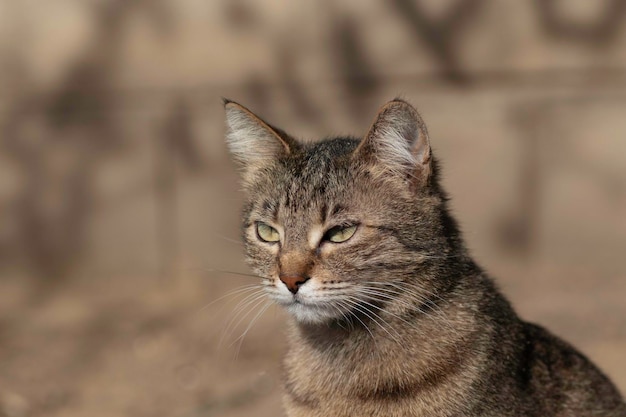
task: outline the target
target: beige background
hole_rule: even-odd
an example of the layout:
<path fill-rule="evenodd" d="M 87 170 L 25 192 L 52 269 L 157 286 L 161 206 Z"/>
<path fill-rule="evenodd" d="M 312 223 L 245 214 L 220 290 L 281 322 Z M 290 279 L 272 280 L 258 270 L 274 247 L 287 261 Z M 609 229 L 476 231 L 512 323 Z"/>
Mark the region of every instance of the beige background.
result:
<path fill-rule="evenodd" d="M 238 237 L 238 215 L 242 197 L 223 142 L 224 127 L 220 96 L 236 99 L 298 137 L 313 139 L 332 134 L 363 134 L 380 104 L 399 94 L 418 106 L 429 126 L 436 155 L 443 161 L 444 181 L 472 252 L 497 281 L 523 317 L 541 323 L 581 348 L 626 390 L 626 1 L 416 1 L 254 1 L 0 0 L 0 416 L 176 416 L 281 416 L 279 362 L 285 349 L 283 331 L 286 315 L 271 307 L 240 340 L 256 312 L 253 305 L 236 317 L 242 293 L 221 297 L 255 280 L 232 272 L 246 273 Z"/>

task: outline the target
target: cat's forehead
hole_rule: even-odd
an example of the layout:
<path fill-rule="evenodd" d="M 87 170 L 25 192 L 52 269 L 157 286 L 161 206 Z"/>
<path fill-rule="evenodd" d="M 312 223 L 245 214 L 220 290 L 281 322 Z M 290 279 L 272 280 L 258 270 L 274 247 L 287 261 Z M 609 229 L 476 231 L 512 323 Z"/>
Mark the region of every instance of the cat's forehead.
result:
<path fill-rule="evenodd" d="M 358 140 L 347 138 L 336 138 L 303 146 L 299 151 L 281 161 L 265 176 L 260 179 L 253 192 L 257 210 L 262 211 L 264 215 L 270 215 L 279 221 L 279 217 L 288 218 L 295 214 L 302 216 L 307 214 L 324 216 L 338 204 L 344 203 L 349 194 L 352 173 L 350 155 L 358 144 Z"/>
<path fill-rule="evenodd" d="M 350 138 L 333 138 L 314 143 L 302 145 L 301 149 L 295 152 L 285 159 L 285 165 L 294 179 L 300 182 L 304 185 L 309 184 L 319 184 L 324 182 L 324 175 L 328 175 L 339 174 L 349 166 L 350 162 L 350 156 L 360 141 Z M 333 179 L 326 177 L 327 180 Z"/>

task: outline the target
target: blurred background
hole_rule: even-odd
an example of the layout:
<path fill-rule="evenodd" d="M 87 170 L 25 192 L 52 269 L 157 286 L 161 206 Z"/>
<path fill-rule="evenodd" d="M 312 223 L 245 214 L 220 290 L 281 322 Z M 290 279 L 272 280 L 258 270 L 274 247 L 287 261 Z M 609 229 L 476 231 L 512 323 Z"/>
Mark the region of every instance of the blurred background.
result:
<path fill-rule="evenodd" d="M 254 282 L 244 265 L 238 227 L 242 199 L 236 174 L 225 149 L 221 95 L 238 101 L 297 137 L 313 139 L 332 134 L 364 134 L 380 105 L 398 95 L 417 105 L 429 127 L 435 154 L 443 161 L 444 182 L 473 254 L 497 280 L 523 317 L 541 323 L 581 348 L 626 392 L 626 1 L 348 0 L 344 1 L 150 0 L 0 0 L 0 417 L 51 416 L 184 416 L 280 416 L 280 359 L 285 349 L 283 331 L 286 316 L 276 307 L 255 318 L 260 305 L 240 303 L 248 293 L 236 290 Z"/>

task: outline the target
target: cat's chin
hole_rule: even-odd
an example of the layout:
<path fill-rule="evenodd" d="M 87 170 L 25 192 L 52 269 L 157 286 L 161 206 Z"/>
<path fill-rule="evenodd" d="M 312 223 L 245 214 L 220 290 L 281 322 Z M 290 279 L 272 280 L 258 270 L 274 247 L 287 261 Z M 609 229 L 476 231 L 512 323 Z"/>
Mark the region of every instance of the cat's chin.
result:
<path fill-rule="evenodd" d="M 306 324 L 321 324 L 337 318 L 337 311 L 326 307 L 315 305 L 299 303 L 300 302 L 294 302 L 283 306 L 294 318 L 298 322 Z"/>

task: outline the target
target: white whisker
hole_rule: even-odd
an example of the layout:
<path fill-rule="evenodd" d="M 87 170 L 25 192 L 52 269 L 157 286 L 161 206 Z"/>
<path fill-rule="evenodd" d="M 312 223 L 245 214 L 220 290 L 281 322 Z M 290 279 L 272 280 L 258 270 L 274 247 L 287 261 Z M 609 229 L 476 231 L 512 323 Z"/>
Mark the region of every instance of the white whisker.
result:
<path fill-rule="evenodd" d="M 196 313 L 197 314 L 207 309 L 216 303 L 226 298 L 235 296 L 252 290 L 261 288 L 260 284 L 250 284 L 243 287 L 232 290 L 220 297 L 207 304 L 199 309 Z"/>
<path fill-rule="evenodd" d="M 359 321 L 370 335 L 375 344 L 376 340 L 373 334 L 369 328 L 358 316 L 358 315 L 353 314 L 352 317 L 353 317 Z M 349 309 L 353 309 L 351 305 L 345 300 L 339 303 L 341 303 L 341 304 Z"/>
<path fill-rule="evenodd" d="M 395 336 L 391 334 L 387 328 L 376 319 L 376 317 L 380 319 L 384 324 L 387 324 L 379 315 L 374 312 L 370 310 L 365 306 L 361 305 L 361 300 L 353 297 L 349 297 L 351 298 L 344 300 L 351 304 L 354 309 L 364 314 L 380 327 L 384 332 L 388 334 L 391 339 L 399 343 L 399 340 Z M 397 336 L 399 336 L 396 331 Z"/>
<path fill-rule="evenodd" d="M 252 319 L 241 335 L 231 343 L 230 347 L 238 341 L 239 341 L 235 354 L 234 359 L 236 360 L 238 356 L 245 337 L 249 331 L 255 323 L 272 304 L 274 303 L 270 301 L 265 304 L 257 313 Z"/>
<path fill-rule="evenodd" d="M 218 346 L 222 346 L 225 339 L 227 339 L 243 320 L 259 305 L 263 302 L 263 299 L 266 295 L 264 290 L 260 290 L 247 296 L 241 301 L 238 304 L 233 311 L 231 319 L 227 323 L 220 339 Z"/>

